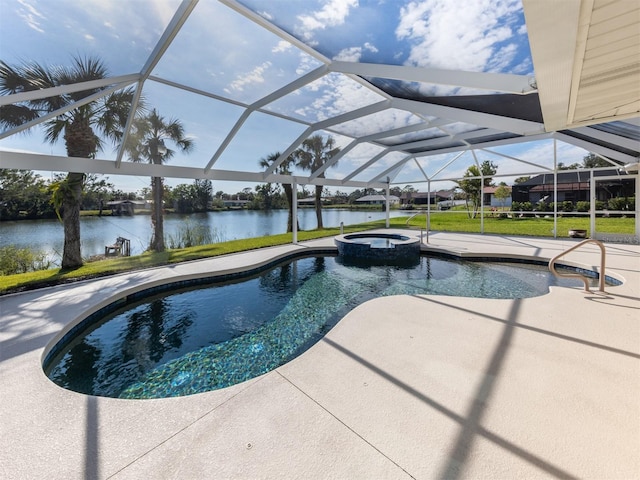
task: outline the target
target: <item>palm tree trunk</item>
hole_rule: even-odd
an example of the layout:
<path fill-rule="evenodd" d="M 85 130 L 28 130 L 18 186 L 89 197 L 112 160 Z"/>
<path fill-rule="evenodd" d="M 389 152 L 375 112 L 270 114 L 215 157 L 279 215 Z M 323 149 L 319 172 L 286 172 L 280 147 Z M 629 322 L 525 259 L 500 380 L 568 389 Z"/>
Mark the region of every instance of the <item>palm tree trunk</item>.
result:
<path fill-rule="evenodd" d="M 150 244 L 150 249 L 157 252 L 161 252 L 165 250 L 164 240 L 162 204 L 163 190 L 163 183 L 161 177 L 152 177 L 152 195 L 154 203 L 151 217 L 153 230 L 152 237 Z"/>
<path fill-rule="evenodd" d="M 283 186 L 288 205 L 288 214 L 287 229 L 287 233 L 293 232 L 293 189 L 291 184 L 286 184 L 286 182 Z M 299 223 L 297 223 L 297 228 L 298 232 L 300 230 Z M 297 222 L 297 217 L 295 221 Z"/>
<path fill-rule="evenodd" d="M 82 186 L 84 175 L 81 173 L 69 173 L 65 180 L 66 186 L 62 203 L 62 213 L 64 233 L 64 243 L 61 269 L 71 269 L 80 267 L 83 263 L 81 254 L 80 231 L 80 206 L 82 190 Z"/>
<path fill-rule="evenodd" d="M 84 178 L 84 174 L 71 172 L 66 176 L 62 200 L 64 237 L 63 257 L 61 266 L 63 269 L 80 267 L 83 263 L 81 255 L 80 232 L 80 207 Z M 68 157 L 92 158 L 97 149 L 97 138 L 92 129 L 89 119 L 85 117 L 78 117 L 65 128 L 64 138 Z"/>
<path fill-rule="evenodd" d="M 321 185 L 315 185 L 315 206 L 317 221 L 317 229 L 323 229 L 322 210 L 321 197 L 323 186 Z"/>

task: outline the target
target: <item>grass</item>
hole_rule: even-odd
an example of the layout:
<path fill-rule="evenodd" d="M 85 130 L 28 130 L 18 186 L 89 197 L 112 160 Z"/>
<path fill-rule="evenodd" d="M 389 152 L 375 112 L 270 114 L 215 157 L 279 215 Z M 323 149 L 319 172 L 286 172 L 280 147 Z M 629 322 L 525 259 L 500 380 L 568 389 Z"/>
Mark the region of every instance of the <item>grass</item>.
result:
<path fill-rule="evenodd" d="M 484 221 L 484 233 L 492 234 L 551 237 L 553 236 L 554 222 L 553 218 L 538 218 L 534 217 L 514 218 L 504 218 L 485 216 Z M 477 233 L 481 232 L 481 218 L 470 219 L 465 211 L 448 211 L 431 213 L 430 231 L 443 231 Z M 611 233 L 634 234 L 635 228 L 635 221 L 633 217 L 624 218 L 600 217 L 596 220 L 596 231 Z M 557 225 L 558 237 L 568 237 L 568 231 L 572 229 L 584 229 L 590 235 L 590 220 L 588 216 L 566 216 L 557 218 Z M 409 225 L 414 228 L 425 228 L 427 214 L 421 213 L 410 220 Z M 405 227 L 406 219 L 404 217 L 395 227 Z"/>
<path fill-rule="evenodd" d="M 290 243 L 293 241 L 291 233 L 223 242 L 200 246 L 170 250 L 161 253 L 147 252 L 140 255 L 128 257 L 116 257 L 87 263 L 78 269 L 64 271 L 60 269 L 52 269 L 0 277 L 0 295 L 4 294 L 90 278 L 95 278 L 123 272 L 177 263 Z M 523 236 L 553 237 L 554 218 L 511 218 L 484 217 L 484 233 Z M 465 211 L 449 211 L 445 212 L 432 212 L 431 217 L 431 231 L 439 231 L 480 233 L 481 225 L 480 218 L 470 219 Z M 635 218 L 603 218 L 596 218 L 596 230 L 601 232 L 634 234 Z M 557 218 L 558 237 L 567 237 L 569 229 L 585 229 L 589 234 L 590 222 L 589 217 L 568 216 Z M 412 217 L 398 217 L 390 219 L 390 228 L 425 228 L 426 213 L 420 213 Z M 341 232 L 338 227 L 298 232 L 298 240 L 302 241 L 337 235 Z M 376 228 L 384 228 L 385 220 L 371 222 L 344 227 L 344 232 L 349 233 Z"/>
<path fill-rule="evenodd" d="M 140 255 L 125 257 L 115 257 L 86 263 L 81 267 L 71 270 L 51 269 L 12 275 L 0 276 L 0 295 L 85 279 L 105 276 L 123 272 L 143 269 L 228 254 L 255 249 L 292 243 L 292 234 L 283 234 L 230 241 L 165 251 L 161 253 L 153 252 L 146 252 Z M 338 227 L 298 232 L 298 240 L 302 241 L 331 236 L 339 235 L 340 231 Z M 378 221 L 365 224 L 348 226 L 344 226 L 344 232 L 349 233 L 368 229 L 384 227 L 385 221 Z"/>

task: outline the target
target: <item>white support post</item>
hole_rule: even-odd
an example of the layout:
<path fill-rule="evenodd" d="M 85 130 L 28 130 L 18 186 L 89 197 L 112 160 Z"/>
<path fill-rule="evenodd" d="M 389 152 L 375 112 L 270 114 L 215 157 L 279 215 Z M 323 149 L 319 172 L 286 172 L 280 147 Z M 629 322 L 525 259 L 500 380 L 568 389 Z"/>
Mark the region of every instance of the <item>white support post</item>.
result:
<path fill-rule="evenodd" d="M 640 198 L 639 200 L 640 192 L 640 172 L 636 174 L 635 183 L 635 231 L 636 241 L 640 242 Z"/>
<path fill-rule="evenodd" d="M 292 231 L 293 233 L 292 238 L 292 242 L 295 246 L 298 242 L 298 231 L 297 226 L 298 228 L 297 213 L 297 183 L 294 178 L 292 184 Z"/>
<path fill-rule="evenodd" d="M 590 234 L 589 238 L 596 238 L 596 183 L 594 177 L 594 171 L 592 168 L 590 171 Z"/>
<path fill-rule="evenodd" d="M 386 185 L 386 228 L 388 229 L 390 226 L 390 215 L 389 211 L 390 205 L 390 185 L 389 180 Z"/>
<path fill-rule="evenodd" d="M 553 203 L 554 207 L 553 211 L 554 227 L 554 238 L 557 238 L 558 233 L 557 230 L 558 227 L 557 222 L 558 193 L 557 186 L 558 188 L 557 175 L 557 142 L 555 138 L 553 139 L 554 153 L 554 168 L 553 172 L 554 178 Z"/>
<path fill-rule="evenodd" d="M 480 191 L 481 197 L 480 202 L 481 224 L 481 234 L 484 234 L 484 175 L 481 170 L 481 182 Z"/>
<path fill-rule="evenodd" d="M 427 201 L 428 199 L 427 208 L 426 223 L 426 227 L 427 245 L 429 242 L 429 233 L 430 225 L 431 203 L 431 182 L 429 179 L 427 182 L 428 190 L 428 194 Z"/>

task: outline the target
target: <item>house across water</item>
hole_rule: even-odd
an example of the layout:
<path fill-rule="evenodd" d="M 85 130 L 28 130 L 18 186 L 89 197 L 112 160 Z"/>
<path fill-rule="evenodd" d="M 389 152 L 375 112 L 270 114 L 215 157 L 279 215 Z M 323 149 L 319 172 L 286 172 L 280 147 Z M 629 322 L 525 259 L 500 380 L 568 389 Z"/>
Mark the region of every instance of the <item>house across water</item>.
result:
<path fill-rule="evenodd" d="M 150 202 L 143 200 L 118 200 L 116 201 L 110 201 L 106 203 L 107 207 L 111 209 L 111 215 L 118 216 L 123 215 L 130 216 L 134 214 L 136 210 L 150 210 Z"/>
<path fill-rule="evenodd" d="M 595 190 L 596 200 L 606 202 L 612 198 L 625 197 L 633 197 L 635 190 L 635 176 L 630 175 L 623 171 L 615 169 L 607 170 L 593 170 L 593 177 L 595 184 Z M 551 172 L 535 176 L 524 182 L 514 185 L 512 189 L 512 201 L 517 202 L 530 202 L 534 204 L 542 201 L 550 203 L 555 201 L 554 196 L 554 176 Z M 591 176 L 589 171 L 563 171 L 557 173 L 557 202 L 569 201 L 574 202 L 590 200 Z"/>

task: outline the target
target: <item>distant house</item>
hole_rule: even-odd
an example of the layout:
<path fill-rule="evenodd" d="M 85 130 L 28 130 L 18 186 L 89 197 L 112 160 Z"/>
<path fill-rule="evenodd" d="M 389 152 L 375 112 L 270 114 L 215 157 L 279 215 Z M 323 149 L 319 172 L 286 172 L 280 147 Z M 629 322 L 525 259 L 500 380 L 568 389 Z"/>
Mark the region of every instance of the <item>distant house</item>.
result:
<path fill-rule="evenodd" d="M 604 201 L 617 197 L 630 197 L 634 195 L 635 189 L 635 177 L 616 169 L 594 171 L 596 199 Z M 557 173 L 557 202 L 572 201 L 570 202 L 589 201 L 590 197 L 590 171 L 562 171 Z M 554 196 L 554 175 L 550 173 L 536 176 L 524 182 L 514 185 L 512 191 L 512 201 L 517 202 L 530 202 L 534 204 L 543 201 L 550 203 L 555 201 Z M 605 180 L 597 181 L 598 177 L 617 177 L 613 180 Z"/>
<path fill-rule="evenodd" d="M 512 203 L 512 199 L 511 195 L 512 187 L 506 186 L 510 193 L 508 197 L 504 199 L 499 199 L 495 197 L 495 192 L 500 187 L 489 186 L 483 188 L 483 195 L 484 197 L 483 202 L 485 206 L 498 207 L 510 207 Z"/>
<path fill-rule="evenodd" d="M 386 197 L 383 195 L 366 195 L 355 200 L 358 204 L 375 205 L 386 205 Z M 400 202 L 400 198 L 396 196 L 390 195 L 389 198 L 389 205 L 398 205 Z"/>
<path fill-rule="evenodd" d="M 235 209 L 246 208 L 250 201 L 248 200 L 233 199 L 229 199 L 227 200 L 223 200 L 223 203 L 225 207 L 231 209 Z"/>
<path fill-rule="evenodd" d="M 427 205 L 427 203 L 434 205 L 442 201 L 452 200 L 454 195 L 454 190 L 440 190 L 440 191 L 428 193 L 429 192 L 406 192 L 401 194 L 400 201 L 403 205 Z"/>
<path fill-rule="evenodd" d="M 150 209 L 150 205 L 148 201 L 142 200 L 119 200 L 115 201 L 110 201 L 106 203 L 107 208 L 111 209 L 112 215 L 117 216 L 123 215 L 130 216 L 134 214 L 136 210 L 146 210 Z"/>
<path fill-rule="evenodd" d="M 297 200 L 297 204 L 301 206 L 314 206 L 315 204 L 315 197 L 306 197 L 308 198 L 298 199 Z"/>
<path fill-rule="evenodd" d="M 315 200 L 315 196 L 310 196 L 312 197 L 308 197 L 301 199 L 297 199 L 297 204 L 301 206 L 314 206 L 316 202 Z M 330 197 L 323 197 L 325 196 L 321 197 L 321 203 L 324 204 L 328 204 L 332 202 L 332 198 Z"/>

